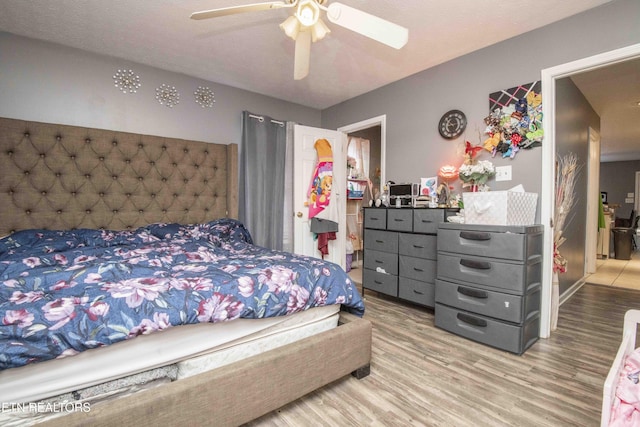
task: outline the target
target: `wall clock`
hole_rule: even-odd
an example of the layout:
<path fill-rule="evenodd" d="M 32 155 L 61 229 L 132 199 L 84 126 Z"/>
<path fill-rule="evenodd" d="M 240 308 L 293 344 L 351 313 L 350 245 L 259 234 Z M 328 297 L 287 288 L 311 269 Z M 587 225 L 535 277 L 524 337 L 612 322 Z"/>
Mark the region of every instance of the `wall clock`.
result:
<path fill-rule="evenodd" d="M 463 133 L 465 129 L 467 124 L 467 120 L 465 115 L 462 111 L 456 110 L 450 110 L 443 115 L 439 122 L 438 128 L 440 135 L 444 138 L 448 139 L 452 139 L 457 137 Z"/>

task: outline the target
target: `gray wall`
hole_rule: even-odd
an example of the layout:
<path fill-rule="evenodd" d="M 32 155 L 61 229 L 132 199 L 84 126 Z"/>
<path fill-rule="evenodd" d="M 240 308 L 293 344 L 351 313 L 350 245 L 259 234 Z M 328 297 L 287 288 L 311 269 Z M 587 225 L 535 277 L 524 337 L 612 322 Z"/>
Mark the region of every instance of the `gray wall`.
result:
<path fill-rule="evenodd" d="M 289 120 L 311 126 L 320 126 L 321 111 L 254 93 L 127 61 L 0 32 L 0 117 L 82 126 L 220 143 L 241 143 L 241 111 L 247 110 L 257 114 L 264 114 L 280 120 Z M 142 85 L 136 94 L 124 94 L 114 86 L 113 76 L 118 69 L 133 69 L 140 77 Z M 155 98 L 155 89 L 164 83 L 176 87 L 180 94 L 180 103 L 172 108 L 159 104 Z M 193 93 L 199 85 L 209 87 L 214 93 L 216 102 L 213 108 L 203 108 L 194 102 Z"/>
<path fill-rule="evenodd" d="M 633 203 L 626 203 L 625 201 L 627 194 L 635 192 L 635 175 L 636 171 L 640 171 L 640 159 L 633 161 L 606 162 L 600 164 L 600 191 L 607 192 L 608 200 L 609 205 L 617 204 L 621 207 L 616 209 L 615 216 L 621 218 L 629 218 L 634 205 Z"/>
<path fill-rule="evenodd" d="M 619 0 L 556 23 L 488 47 L 434 67 L 322 111 L 322 127 L 335 128 L 385 114 L 387 115 L 387 151 L 386 178 L 398 182 L 416 182 L 421 176 L 434 176 L 442 164 L 462 164 L 462 149 L 465 138 L 476 144 L 483 140 L 477 134 L 485 129 L 483 119 L 489 114 L 488 95 L 493 92 L 540 79 L 542 69 L 640 42 L 640 0 Z M 518 153 L 514 160 L 494 158 L 494 165 L 513 165 L 512 182 L 489 182 L 493 190 L 503 190 L 522 183 L 527 191 L 541 192 L 541 152 L 540 148 Z M 453 141 L 443 140 L 437 130 L 437 124 L 442 114 L 451 109 L 461 109 L 467 116 L 469 123 L 464 136 Z M 491 159 L 486 151 L 480 158 Z"/>
<path fill-rule="evenodd" d="M 579 169 L 575 182 L 575 205 L 567 218 L 563 232 L 563 236 L 567 239 L 560 248 L 560 253 L 568 261 L 567 272 L 559 275 L 560 292 L 561 294 L 584 276 L 585 259 L 587 198 L 589 146 L 589 127 L 600 132 L 600 119 L 583 95 L 569 77 L 557 80 L 556 85 L 556 146 L 558 156 L 563 156 L 569 153 L 574 153 L 577 157 L 577 161 Z"/>
<path fill-rule="evenodd" d="M 335 128 L 385 114 L 387 115 L 387 144 L 386 179 L 398 182 L 417 182 L 421 176 L 434 176 L 443 164 L 462 164 L 463 146 L 465 139 L 477 144 L 486 137 L 477 135 L 485 129 L 483 119 L 489 114 L 488 95 L 496 91 L 541 79 L 541 70 L 640 42 L 640 0 L 617 0 L 600 7 L 469 54 L 411 76 L 322 111 L 322 127 Z M 558 124 L 563 135 L 558 135 L 557 148 L 559 152 L 576 151 L 584 164 L 586 157 L 587 130 L 589 125 L 599 130 L 599 120 L 571 88 L 565 87 L 563 94 L 557 95 L 563 108 L 572 108 L 581 115 L 576 122 L 558 110 Z M 584 236 L 586 212 L 586 163 L 578 182 L 578 203 L 575 216 L 566 231 L 569 241 L 561 248 L 569 263 L 569 272 L 561 276 L 561 293 L 584 274 Z M 492 160 L 496 166 L 512 165 L 512 181 L 499 182 L 489 181 L 492 190 L 504 190 L 521 183 L 528 191 L 541 193 L 542 150 L 537 148 L 519 152 L 514 160 L 491 158 L 487 151 L 478 158 Z M 436 129 L 441 115 L 451 109 L 461 109 L 467 116 L 469 124 L 464 135 L 453 141 L 443 140 Z"/>

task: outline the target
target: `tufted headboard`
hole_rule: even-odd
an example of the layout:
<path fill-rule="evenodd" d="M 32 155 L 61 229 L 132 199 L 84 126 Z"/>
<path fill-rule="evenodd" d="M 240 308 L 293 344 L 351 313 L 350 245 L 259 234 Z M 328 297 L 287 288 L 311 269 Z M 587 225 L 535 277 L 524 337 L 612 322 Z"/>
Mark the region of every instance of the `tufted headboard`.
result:
<path fill-rule="evenodd" d="M 61 229 L 83 228 L 128 229 L 156 222 L 200 223 L 223 217 L 238 218 L 238 144 L 218 144 L 79 127 L 0 118 L 0 237 L 15 231 L 32 228 Z"/>

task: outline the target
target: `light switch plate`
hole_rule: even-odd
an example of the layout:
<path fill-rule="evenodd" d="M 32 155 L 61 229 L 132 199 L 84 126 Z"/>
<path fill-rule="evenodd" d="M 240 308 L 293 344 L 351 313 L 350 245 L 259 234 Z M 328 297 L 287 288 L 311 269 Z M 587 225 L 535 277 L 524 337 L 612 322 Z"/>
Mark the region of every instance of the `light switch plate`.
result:
<path fill-rule="evenodd" d="M 494 169 L 496 170 L 495 179 L 497 181 L 508 181 L 512 180 L 512 168 L 511 164 L 506 166 L 499 166 Z"/>

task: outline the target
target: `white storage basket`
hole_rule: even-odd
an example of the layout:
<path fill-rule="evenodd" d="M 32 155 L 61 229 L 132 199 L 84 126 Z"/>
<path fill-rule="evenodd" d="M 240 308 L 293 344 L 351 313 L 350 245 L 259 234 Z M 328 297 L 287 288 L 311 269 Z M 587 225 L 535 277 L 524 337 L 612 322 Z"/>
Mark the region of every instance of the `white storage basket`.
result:
<path fill-rule="evenodd" d="M 535 223 L 536 210 L 538 194 L 512 191 L 491 191 L 487 192 L 467 192 L 463 193 L 464 212 L 465 224 L 471 224 L 504 225 L 531 225 Z"/>

